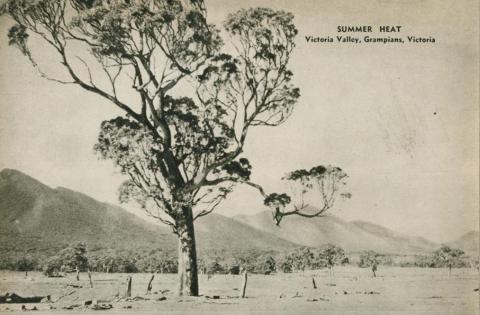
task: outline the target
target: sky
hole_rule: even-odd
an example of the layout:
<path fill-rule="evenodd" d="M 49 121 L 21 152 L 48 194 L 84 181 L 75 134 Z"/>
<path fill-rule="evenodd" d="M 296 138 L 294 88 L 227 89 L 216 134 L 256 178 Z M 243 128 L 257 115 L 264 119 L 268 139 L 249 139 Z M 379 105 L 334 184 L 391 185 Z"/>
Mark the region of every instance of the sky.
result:
<path fill-rule="evenodd" d="M 343 1 L 255 1 L 211 0 L 207 2 L 209 20 L 218 24 L 230 13 L 242 7 L 263 6 L 293 12 L 299 32 L 291 65 L 295 83 L 300 87 L 301 97 L 291 118 L 279 127 L 254 129 L 250 134 L 244 151 L 253 166 L 252 179 L 265 187 L 267 191 L 282 191 L 280 178 L 290 170 L 328 164 L 340 166 L 349 176 L 346 188 L 353 198 L 337 203 L 330 213 L 346 220 L 364 220 L 383 225 L 403 233 L 422 236 L 438 242 L 449 241 L 479 227 L 479 182 L 478 178 L 479 124 L 478 3 L 474 1 L 385 1 L 381 0 Z M 118 204 L 116 191 L 123 178 L 109 161 L 100 161 L 93 151 L 101 122 L 121 114 L 112 104 L 75 86 L 65 86 L 41 78 L 15 48 L 9 47 L 6 33 L 11 22 L 2 16 L 0 24 L 0 168 L 18 169 L 53 187 L 62 186 L 85 193 L 99 200 Z M 335 36 L 338 25 L 402 25 L 402 36 L 433 36 L 437 42 L 428 44 L 314 44 L 306 42 L 305 36 Z M 265 209 L 258 192 L 240 186 L 216 211 L 224 215 L 251 214 Z M 59 65 L 53 54 L 35 41 L 33 50 L 41 65 L 53 73 L 58 73 Z"/>

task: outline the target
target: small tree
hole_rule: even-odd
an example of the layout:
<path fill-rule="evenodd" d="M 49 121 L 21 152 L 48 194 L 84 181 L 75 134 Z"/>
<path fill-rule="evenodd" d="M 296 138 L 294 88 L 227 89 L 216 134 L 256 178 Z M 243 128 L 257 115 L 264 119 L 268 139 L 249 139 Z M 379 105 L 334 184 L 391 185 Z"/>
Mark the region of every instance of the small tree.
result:
<path fill-rule="evenodd" d="M 38 260 L 28 255 L 26 255 L 13 259 L 12 264 L 13 270 L 20 271 L 32 271 L 37 269 L 38 265 Z"/>
<path fill-rule="evenodd" d="M 68 270 L 73 270 L 77 268 L 81 271 L 86 271 L 89 265 L 87 255 L 87 249 L 85 243 L 78 243 L 68 247 L 61 251 L 58 255 L 62 261 L 64 267 Z"/>
<path fill-rule="evenodd" d="M 87 256 L 87 248 L 85 244 L 83 243 L 77 243 L 73 248 L 74 261 L 75 261 L 79 269 L 79 270 L 84 271 L 88 269 L 89 264 Z"/>
<path fill-rule="evenodd" d="M 56 255 L 49 258 L 45 264 L 43 268 L 46 275 L 52 276 L 60 271 L 72 271 L 77 269 L 81 271 L 86 271 L 89 266 L 87 255 L 87 251 L 85 243 L 79 243 L 72 246 L 70 246 L 62 250 Z"/>
<path fill-rule="evenodd" d="M 59 274 L 59 272 L 62 268 L 63 264 L 63 260 L 58 256 L 54 256 L 47 259 L 42 268 L 43 271 L 45 275 L 51 277 L 60 275 Z"/>
<path fill-rule="evenodd" d="M 267 254 L 259 257 L 258 256 L 256 270 L 254 270 L 258 273 L 266 274 L 270 274 L 276 271 L 276 261 L 271 255 Z"/>
<path fill-rule="evenodd" d="M 120 255 L 115 257 L 113 262 L 115 269 L 113 269 L 117 272 L 126 273 L 134 273 L 138 272 L 138 269 L 135 263 L 136 261 L 134 258 L 129 255 Z"/>
<path fill-rule="evenodd" d="M 451 271 L 452 267 L 462 266 L 464 263 L 464 256 L 465 252 L 460 249 L 453 249 L 445 245 L 444 245 L 439 249 L 434 252 L 433 258 L 437 266 L 444 267 L 448 267 L 449 272 L 449 276 L 451 276 Z"/>
<path fill-rule="evenodd" d="M 310 248 L 306 247 L 296 249 L 290 253 L 286 256 L 284 264 L 288 264 L 292 270 L 300 270 L 304 271 L 308 268 L 311 268 L 314 263 L 315 258 L 313 253 Z"/>
<path fill-rule="evenodd" d="M 225 270 L 223 266 L 215 259 L 216 260 L 211 260 L 207 262 L 205 266 L 206 270 L 206 273 L 210 275 L 213 274 L 220 274 L 225 273 Z"/>
<path fill-rule="evenodd" d="M 343 249 L 334 245 L 329 244 L 322 248 L 318 254 L 317 258 L 321 265 L 327 266 L 333 275 L 333 267 L 336 265 L 343 264 L 347 258 Z"/>
<path fill-rule="evenodd" d="M 278 269 L 282 271 L 284 273 L 291 273 L 292 271 L 292 262 L 288 259 L 285 258 L 287 257 L 283 257 L 279 262 L 278 265 Z"/>
<path fill-rule="evenodd" d="M 368 250 L 370 251 L 366 251 L 362 252 L 360 256 L 359 267 L 365 268 L 366 267 L 370 267 L 372 271 L 374 277 L 376 277 L 376 273 L 380 260 L 380 256 L 382 256 L 374 251 Z"/>
<path fill-rule="evenodd" d="M 207 215 L 239 184 L 248 185 L 260 191 L 265 204 L 273 209 L 273 218 L 278 226 L 284 216 L 319 217 L 333 206 L 337 193 L 347 175 L 340 168 L 332 166 L 318 166 L 311 169 L 291 172 L 284 179 L 295 187 L 291 197 L 285 193 L 267 194 L 261 186 L 250 181 L 252 166 L 247 158 L 242 156 L 249 130 L 258 126 L 273 127 L 282 124 L 291 114 L 300 95 L 299 89 L 292 84 L 293 74 L 288 67 L 297 31 L 290 13 L 263 8 L 243 9 L 228 16 L 223 26 L 230 43 L 225 49 L 218 27 L 207 22 L 206 8 L 202 0 L 6 0 L 0 10 L 16 22 L 8 31 L 9 43 L 19 49 L 43 77 L 59 83 L 76 85 L 106 100 L 123 111 L 124 115 L 103 122 L 95 149 L 103 158 L 111 160 L 128 179 L 119 188 L 121 202 L 136 201 L 151 216 L 170 226 L 178 238 L 179 295 L 198 295 L 197 259 L 194 220 Z M 49 58 L 57 61 L 64 71 L 63 77 L 53 77 L 44 71 L 36 60 L 30 36 L 39 39 L 52 50 Z M 308 211 L 307 193 L 313 191 L 318 203 L 316 210 Z"/>
<path fill-rule="evenodd" d="M 174 258 L 176 257 L 165 255 L 163 255 L 161 259 L 157 268 L 157 271 L 159 271 L 162 273 L 177 273 L 178 271 L 178 260 Z"/>

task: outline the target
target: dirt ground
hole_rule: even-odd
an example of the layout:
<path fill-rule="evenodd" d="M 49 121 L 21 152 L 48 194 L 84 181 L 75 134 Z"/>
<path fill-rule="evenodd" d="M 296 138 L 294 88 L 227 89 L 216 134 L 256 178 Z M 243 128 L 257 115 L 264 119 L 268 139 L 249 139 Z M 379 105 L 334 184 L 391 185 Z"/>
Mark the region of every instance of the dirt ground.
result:
<path fill-rule="evenodd" d="M 48 278 L 39 273 L 5 272 L 0 272 L 0 294 L 15 293 L 23 297 L 43 295 L 51 295 L 52 302 L 33 304 L 24 304 L 27 310 L 37 307 L 35 314 L 76 314 L 95 313 L 92 306 L 96 303 L 100 305 L 112 305 L 111 310 L 103 311 L 113 314 L 264 314 L 458 314 L 479 314 L 479 293 L 475 289 L 479 287 L 479 275 L 476 269 L 454 269 L 450 278 L 446 269 L 380 267 L 374 279 L 370 270 L 353 267 L 336 267 L 333 276 L 326 270 L 299 273 L 266 275 L 248 275 L 247 298 L 239 299 L 242 276 L 224 275 L 216 275 L 209 279 L 204 275 L 199 276 L 201 297 L 188 297 L 180 298 L 175 295 L 176 283 L 176 275 L 155 275 L 152 293 L 146 296 L 147 283 L 151 275 L 145 274 L 132 274 L 132 297 L 129 301 L 124 298 L 127 280 L 127 274 L 114 274 L 92 273 L 94 288 L 91 288 L 86 274 L 81 274 L 79 283 L 75 278 L 75 274 L 70 274 L 63 278 Z M 22 304 L 0 304 L 0 314 L 10 314 L 23 313 Z M 92 305 L 84 306 L 84 301 L 95 300 Z M 313 288 L 311 277 L 315 278 L 317 289 Z M 71 285 L 83 286 L 77 289 Z"/>

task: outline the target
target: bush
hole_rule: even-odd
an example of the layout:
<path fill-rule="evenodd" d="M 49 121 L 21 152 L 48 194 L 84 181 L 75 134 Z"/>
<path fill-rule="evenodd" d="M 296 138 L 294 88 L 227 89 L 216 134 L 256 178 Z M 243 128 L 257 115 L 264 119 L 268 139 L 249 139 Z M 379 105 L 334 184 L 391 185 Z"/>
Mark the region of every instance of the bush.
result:
<path fill-rule="evenodd" d="M 241 271 L 241 267 L 238 265 L 233 265 L 235 266 L 230 266 L 228 269 L 228 273 L 234 275 L 239 275 Z"/>
<path fill-rule="evenodd" d="M 465 267 L 469 265 L 466 260 L 465 253 L 463 250 L 459 249 L 451 248 L 447 246 L 443 245 L 440 249 L 436 250 L 433 255 L 433 259 L 436 267 L 447 267 L 451 268 L 454 267 L 456 268 Z"/>
<path fill-rule="evenodd" d="M 159 271 L 162 273 L 177 273 L 178 271 L 178 261 L 176 257 L 163 256 L 159 263 L 157 267 L 157 271 Z"/>
<path fill-rule="evenodd" d="M 135 264 L 135 259 L 131 257 L 123 256 L 118 256 L 113 258 L 111 262 L 111 272 L 130 273 L 134 273 L 138 272 L 138 269 Z"/>
<path fill-rule="evenodd" d="M 345 251 L 341 248 L 334 245 L 328 244 L 321 249 L 314 258 L 311 264 L 315 269 L 327 267 L 328 268 L 332 268 L 336 265 L 343 264 L 349 260 L 345 255 Z"/>
<path fill-rule="evenodd" d="M 42 263 L 40 258 L 33 257 L 29 255 L 28 256 L 24 256 L 20 256 L 6 257 L 0 257 L 0 270 L 26 271 L 42 270 Z"/>
<path fill-rule="evenodd" d="M 16 271 L 30 271 L 37 270 L 38 268 L 38 262 L 37 260 L 33 258 L 28 256 L 24 256 L 14 260 L 13 265 L 13 269 Z"/>
<path fill-rule="evenodd" d="M 272 273 L 276 271 L 276 262 L 274 258 L 270 255 L 265 255 L 257 258 L 257 262 L 255 266 L 255 272 L 258 273 L 264 274 L 268 274 Z"/>
<path fill-rule="evenodd" d="M 295 250 L 287 254 L 284 260 L 284 264 L 289 264 L 291 270 L 300 270 L 304 271 L 306 269 L 311 269 L 314 264 L 315 256 L 313 252 L 307 247 L 302 247 Z"/>
<path fill-rule="evenodd" d="M 283 259 L 279 261 L 278 265 L 278 269 L 284 273 L 291 273 L 292 271 L 292 263 L 284 258 Z"/>
<path fill-rule="evenodd" d="M 360 258 L 360 262 L 359 260 L 358 266 L 362 268 L 371 267 L 379 265 L 380 261 L 380 257 L 381 255 L 373 251 L 365 251 L 361 253 Z"/>
<path fill-rule="evenodd" d="M 48 276 L 57 276 L 59 273 L 63 268 L 63 261 L 60 256 L 53 256 L 47 260 L 42 269 L 45 275 Z"/>
<path fill-rule="evenodd" d="M 214 260 L 215 261 L 210 261 L 205 264 L 205 269 L 207 274 L 214 274 L 216 273 L 221 274 L 225 273 L 225 269 L 223 267 L 218 261 Z"/>

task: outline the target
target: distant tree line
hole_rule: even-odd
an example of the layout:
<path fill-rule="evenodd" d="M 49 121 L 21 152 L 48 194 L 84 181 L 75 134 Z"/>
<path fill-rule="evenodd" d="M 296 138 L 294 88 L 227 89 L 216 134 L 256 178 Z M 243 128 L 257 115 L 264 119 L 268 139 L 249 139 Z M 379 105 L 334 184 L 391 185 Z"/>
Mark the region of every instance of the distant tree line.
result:
<path fill-rule="evenodd" d="M 224 251 L 203 253 L 199 255 L 198 264 L 200 273 L 211 274 L 239 274 L 242 269 L 252 273 L 262 274 L 301 272 L 307 270 L 332 269 L 336 266 L 349 265 L 356 265 L 363 268 L 372 268 L 374 274 L 378 266 L 422 267 L 429 268 L 460 268 L 478 266 L 478 259 L 471 260 L 462 250 L 443 246 L 429 255 L 416 255 L 406 260 L 400 261 L 393 256 L 370 251 L 364 251 L 358 254 L 357 258 L 349 257 L 342 248 L 334 245 L 326 245 L 320 248 L 301 247 L 287 252 L 253 250 L 241 252 L 228 252 Z M 10 255 L 0 255 L 0 269 L 4 270 L 27 271 L 41 271 L 50 276 L 71 272 L 78 270 L 82 272 L 89 270 L 93 272 L 118 273 L 175 273 L 179 270 L 175 252 L 164 252 L 160 250 L 119 250 L 115 251 L 98 248 L 89 251 L 84 243 L 77 243 L 60 250 L 55 256 L 43 257 L 33 253 Z"/>
<path fill-rule="evenodd" d="M 418 267 L 441 268 L 463 268 L 467 267 L 478 266 L 478 258 L 472 259 L 466 255 L 464 251 L 460 249 L 453 248 L 443 245 L 432 254 L 430 255 L 417 255 L 413 261 L 408 261 L 398 264 L 402 267 Z"/>

